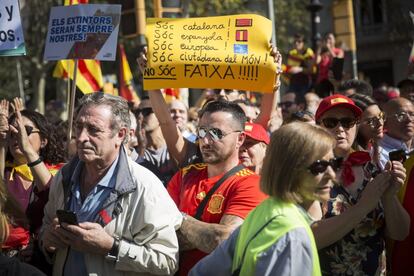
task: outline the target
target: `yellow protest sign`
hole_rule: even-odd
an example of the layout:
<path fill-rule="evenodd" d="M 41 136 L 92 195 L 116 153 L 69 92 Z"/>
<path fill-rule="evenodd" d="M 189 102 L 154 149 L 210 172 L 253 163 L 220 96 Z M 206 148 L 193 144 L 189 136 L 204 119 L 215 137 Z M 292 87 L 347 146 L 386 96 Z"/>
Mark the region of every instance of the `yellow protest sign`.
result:
<path fill-rule="evenodd" d="M 234 89 L 264 92 L 272 92 L 275 80 L 276 66 L 273 59 L 270 55 L 269 42 L 271 38 L 271 21 L 259 15 L 244 14 L 239 15 L 198 18 L 182 18 L 178 19 L 164 18 L 148 18 L 147 23 L 146 35 L 148 46 L 148 66 L 144 72 L 144 89 L 148 90 L 172 87 L 199 88 L 215 88 Z"/>

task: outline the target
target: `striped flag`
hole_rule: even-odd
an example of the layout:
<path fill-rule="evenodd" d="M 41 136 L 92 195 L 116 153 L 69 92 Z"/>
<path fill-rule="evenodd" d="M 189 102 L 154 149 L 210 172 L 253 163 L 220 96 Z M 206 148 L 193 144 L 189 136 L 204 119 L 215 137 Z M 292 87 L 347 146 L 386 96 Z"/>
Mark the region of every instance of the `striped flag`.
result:
<path fill-rule="evenodd" d="M 176 99 L 180 99 L 180 92 L 178 88 L 167 88 L 165 89 L 164 90 L 164 97 L 166 101 L 168 104 L 171 103 L 172 100 Z"/>
<path fill-rule="evenodd" d="M 119 44 L 118 45 L 118 50 L 120 58 L 119 63 L 119 85 L 118 94 L 130 102 L 135 102 L 139 101 L 139 99 L 135 91 L 132 86 L 132 82 L 133 78 L 131 70 L 127 59 L 123 45 Z"/>
<path fill-rule="evenodd" d="M 240 41 L 247 42 L 248 40 L 248 30 L 237 30 L 236 33 L 236 41 Z"/>
<path fill-rule="evenodd" d="M 64 0 L 64 4 L 65 6 L 70 5 L 83 4 L 87 4 L 88 2 L 88 0 Z"/>
<path fill-rule="evenodd" d="M 413 275 L 414 271 L 414 267 L 412 264 L 412 254 L 414 246 L 414 156 L 412 156 L 404 162 L 404 166 L 406 170 L 407 177 L 404 184 L 401 189 L 399 193 L 399 199 L 402 204 L 404 208 L 410 216 L 410 229 L 408 237 L 402 241 L 395 241 L 392 245 L 392 259 L 392 265 L 391 267 L 392 271 L 392 275 Z"/>
<path fill-rule="evenodd" d="M 94 92 L 99 91 L 103 86 L 103 81 L 100 63 L 98 60 L 78 60 L 78 67 L 76 84 L 79 89 L 85 94 Z M 73 60 L 62 60 L 57 62 L 57 64 L 53 72 L 53 77 L 60 78 L 69 78 L 73 80 L 74 62 Z M 65 0 L 63 5 L 87 4 L 89 0 Z"/>

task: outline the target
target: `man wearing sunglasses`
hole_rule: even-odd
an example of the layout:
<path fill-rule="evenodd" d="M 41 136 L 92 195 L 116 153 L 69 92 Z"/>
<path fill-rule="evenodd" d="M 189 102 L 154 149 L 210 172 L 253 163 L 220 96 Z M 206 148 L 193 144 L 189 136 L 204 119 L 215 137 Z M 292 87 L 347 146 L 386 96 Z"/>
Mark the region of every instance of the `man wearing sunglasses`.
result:
<path fill-rule="evenodd" d="M 278 104 L 282 111 L 283 120 L 285 121 L 289 119 L 293 113 L 297 112 L 304 109 L 305 104 L 303 100 L 302 103 L 298 103 L 298 99 L 297 95 L 293 92 L 286 92 L 281 98 L 281 102 Z"/>
<path fill-rule="evenodd" d="M 152 108 L 151 103 L 148 97 L 143 97 L 138 109 L 136 111 L 136 115 L 138 115 L 138 119 L 142 120 L 142 127 L 144 130 L 147 143 L 143 156 L 143 158 L 153 165 L 152 167 L 159 170 L 155 173 L 163 183 L 165 187 L 171 178 L 177 171 L 178 169 L 175 163 L 170 157 L 167 147 L 167 145 L 161 130 L 160 123 Z"/>
<path fill-rule="evenodd" d="M 199 209 L 203 200 L 215 184 L 227 173 L 239 165 L 239 151 L 245 139 L 244 129 L 246 117 L 242 109 L 235 103 L 224 101 L 214 101 L 207 104 L 203 110 L 197 132 L 200 150 L 205 163 L 192 164 L 182 169 L 172 178 L 167 187 L 169 193 L 184 216 L 184 220 L 178 232 L 181 253 L 179 275 L 187 275 L 189 270 L 203 257 L 215 249 L 220 242 L 228 238 L 232 231 L 242 224 L 249 211 L 256 207 L 265 197 L 259 188 L 259 177 L 249 169 L 241 167 L 223 181 L 211 196 L 203 209 Z M 197 213 L 202 215 L 196 220 Z"/>
<path fill-rule="evenodd" d="M 412 141 L 414 137 L 414 105 L 410 100 L 400 97 L 389 101 L 384 105 L 384 109 L 386 117 L 384 127 L 387 131 L 383 138 L 379 143 L 380 164 L 383 169 L 389 160 L 389 153 L 393 151 L 402 149 L 405 151 L 412 149 Z"/>

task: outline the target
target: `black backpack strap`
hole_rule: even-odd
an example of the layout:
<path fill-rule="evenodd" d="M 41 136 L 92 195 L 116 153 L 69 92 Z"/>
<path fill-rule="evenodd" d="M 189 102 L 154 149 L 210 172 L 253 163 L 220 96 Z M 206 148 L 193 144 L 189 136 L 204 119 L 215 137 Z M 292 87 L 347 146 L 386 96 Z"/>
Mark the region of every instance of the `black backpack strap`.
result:
<path fill-rule="evenodd" d="M 233 168 L 222 176 L 214 185 L 208 192 L 197 208 L 196 213 L 194 217 L 198 220 L 201 220 L 201 217 L 204 211 L 205 207 L 213 194 L 221 185 L 224 181 L 241 170 L 245 167 L 241 164 Z"/>

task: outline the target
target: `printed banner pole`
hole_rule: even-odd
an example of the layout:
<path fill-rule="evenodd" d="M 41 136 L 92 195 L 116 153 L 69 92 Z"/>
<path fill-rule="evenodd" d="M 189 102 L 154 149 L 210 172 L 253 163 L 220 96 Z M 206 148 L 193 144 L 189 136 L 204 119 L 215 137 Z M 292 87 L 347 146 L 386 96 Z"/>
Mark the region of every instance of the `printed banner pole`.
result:
<path fill-rule="evenodd" d="M 25 102 L 24 93 L 23 82 L 22 78 L 21 65 L 20 60 L 17 60 L 16 64 L 16 68 L 18 80 L 19 93 L 19 97 Z"/>
<path fill-rule="evenodd" d="M 74 66 L 73 79 L 70 96 L 71 102 L 70 100 L 69 111 L 69 116 L 68 114 L 69 124 L 68 131 L 67 142 L 69 145 L 72 135 L 73 122 L 74 110 L 75 101 L 76 91 L 76 85 L 78 66 L 78 59 L 74 59 Z"/>

